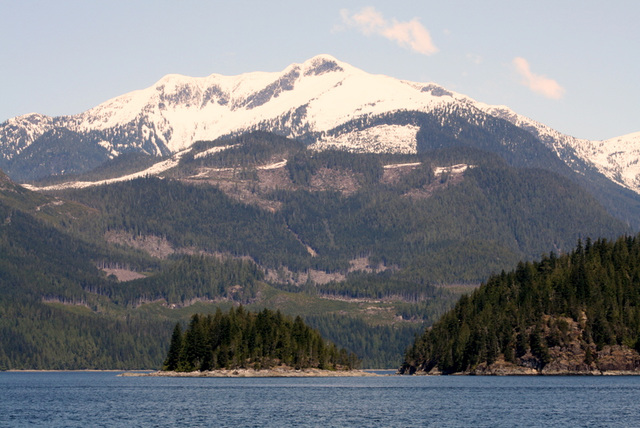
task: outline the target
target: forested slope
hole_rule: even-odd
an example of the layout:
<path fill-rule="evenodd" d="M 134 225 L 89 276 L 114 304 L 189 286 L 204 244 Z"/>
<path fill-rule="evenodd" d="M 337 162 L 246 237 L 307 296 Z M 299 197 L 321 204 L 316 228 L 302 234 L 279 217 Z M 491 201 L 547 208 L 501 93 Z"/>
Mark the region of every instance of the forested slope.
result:
<path fill-rule="evenodd" d="M 53 204 L 54 200 L 25 190 L 8 182 L 3 182 L 3 200 L 0 204 L 0 305 L 0 369 L 151 369 L 160 367 L 168 345 L 171 327 L 178 321 L 185 325 L 193 313 L 214 313 L 217 307 L 225 309 L 241 303 L 258 312 L 266 307 L 282 310 L 285 315 L 311 317 L 315 325 L 330 327 L 324 331 L 350 350 L 357 349 L 366 367 L 389 367 L 398 361 L 399 354 L 386 348 L 400 349 L 406 346 L 423 321 L 422 317 L 415 320 L 396 321 L 411 303 L 389 302 L 353 302 L 328 300 L 294 287 L 295 294 L 265 284 L 264 272 L 253 261 L 201 254 L 176 254 L 166 259 L 157 259 L 125 246 L 106 245 L 94 236 L 89 242 L 64 230 L 58 225 L 85 217 L 94 218 L 97 211 L 67 202 Z M 144 278 L 123 282 L 99 269 L 98 266 L 122 266 L 145 274 Z M 454 296 L 441 291 L 434 296 L 433 308 L 436 313 L 444 311 Z M 332 324 L 326 320 L 343 318 L 353 321 Z M 373 344 L 364 349 L 357 346 L 363 340 Z M 379 311 L 377 317 L 370 316 L 371 306 Z M 45 214 L 41 220 L 31 213 Z"/>
<path fill-rule="evenodd" d="M 638 371 L 640 365 L 640 237 L 624 237 L 611 241 L 602 239 L 582 242 L 571 252 L 560 256 L 551 253 L 537 262 L 521 262 L 515 270 L 492 277 L 470 296 L 465 296 L 431 328 L 427 329 L 407 352 L 401 372 L 427 372 L 517 373 L 524 368 L 543 373 L 585 373 L 605 371 Z"/>
<path fill-rule="evenodd" d="M 418 156 L 388 156 L 327 151 L 318 153 L 308 152 L 285 139 L 276 140 L 273 147 L 266 149 L 258 136 L 226 141 L 230 149 L 202 158 L 192 159 L 172 173 L 176 179 L 149 178 L 62 193 L 63 197 L 85 204 L 100 212 L 100 221 L 91 220 L 85 227 L 94 235 L 114 231 L 136 236 L 160 236 L 176 248 L 196 248 L 203 251 L 250 258 L 267 269 L 286 268 L 298 273 L 313 269 L 329 272 L 346 272 L 354 258 L 367 257 L 373 265 L 396 266 L 431 283 L 478 282 L 522 259 L 530 259 L 550 250 L 568 251 L 580 237 L 614 237 L 631 231 L 626 225 L 610 216 L 592 196 L 566 178 L 541 169 L 513 168 L 494 155 L 469 149 L 446 149 Z M 271 176 L 257 168 L 270 160 L 281 160 L 289 155 L 283 172 L 274 171 Z M 414 164 L 412 168 L 403 168 L 392 178 L 385 166 L 396 162 Z M 244 156 L 257 145 L 255 158 L 262 163 L 249 167 Z M 465 172 L 447 172 L 446 168 L 458 164 L 467 165 Z M 348 189 L 332 187 L 336 181 L 352 183 Z M 249 202 L 239 199 L 238 194 L 245 195 Z"/>
<path fill-rule="evenodd" d="M 53 227 L 47 225 L 23 212 L 0 203 L 0 255 L 0 333 L 0 369 L 18 368 L 27 369 L 129 368 L 154 366 L 164 352 L 162 340 L 169 325 L 159 319 L 152 320 L 135 314 L 123 317 L 107 313 L 108 300 L 102 296 L 86 291 L 107 286 L 109 282 L 90 259 L 99 259 L 107 254 L 87 243 L 73 238 Z"/>
<path fill-rule="evenodd" d="M 417 333 L 451 307 L 456 297 L 448 285 L 471 287 L 495 273 L 549 251 L 568 252 L 580 237 L 616 237 L 630 230 L 609 215 L 598 202 L 568 179 L 541 169 L 512 167 L 495 155 L 467 148 L 434 150 L 418 155 L 365 155 L 330 151 L 314 153 L 297 142 L 272 135 L 259 133 L 195 145 L 207 155 L 186 157 L 162 178 L 148 178 L 47 195 L 30 192 L 0 175 L 0 326 L 2 338 L 1 368 L 159 368 L 169 341 L 170 328 L 178 322 L 185 326 L 193 313 L 207 314 L 241 304 L 250 310 L 279 309 L 284 315 L 300 316 L 338 346 L 357 353 L 364 367 L 387 367 L 400 365 L 402 352 Z M 108 273 L 113 267 L 133 272 L 138 279 L 123 281 Z M 100 171 L 105 176 L 127 167 L 115 161 Z M 149 241 L 168 251 L 151 251 Z"/>

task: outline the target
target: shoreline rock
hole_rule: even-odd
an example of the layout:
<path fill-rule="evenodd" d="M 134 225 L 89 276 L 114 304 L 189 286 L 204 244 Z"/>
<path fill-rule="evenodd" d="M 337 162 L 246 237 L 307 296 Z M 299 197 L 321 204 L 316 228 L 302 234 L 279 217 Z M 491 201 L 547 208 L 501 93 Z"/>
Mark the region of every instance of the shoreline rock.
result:
<path fill-rule="evenodd" d="M 324 370 L 312 368 L 297 370 L 290 368 L 280 368 L 259 370 L 251 369 L 238 369 L 188 372 L 163 371 L 159 371 L 148 373 L 124 373 L 118 376 L 133 377 L 210 377 L 233 378 L 283 377 L 368 377 L 383 376 L 378 374 L 361 370 L 339 370 L 335 371 L 329 370 Z"/>
<path fill-rule="evenodd" d="M 480 363 L 470 371 L 450 373 L 448 375 L 506 376 L 635 376 L 640 375 L 640 368 L 637 363 L 634 353 L 619 346 L 607 347 L 598 354 L 602 359 L 589 365 L 582 363 L 577 364 L 570 358 L 557 356 L 553 361 L 542 367 L 531 365 L 516 364 L 507 362 L 501 357 L 492 364 Z M 444 375 L 435 367 L 428 371 L 418 370 L 413 374 L 431 376 Z M 604 358 L 604 356 L 616 356 L 608 359 Z"/>
<path fill-rule="evenodd" d="M 532 369 L 528 370 L 516 370 L 510 371 L 506 370 L 498 371 L 486 371 L 481 373 L 477 372 L 460 372 L 447 374 L 443 374 L 438 372 L 426 372 L 420 371 L 408 376 L 541 376 L 545 377 L 562 376 L 639 376 L 640 372 L 619 370 L 603 371 L 573 372 L 569 371 L 565 372 L 539 372 Z"/>
<path fill-rule="evenodd" d="M 570 341 L 564 346 L 555 346 L 548 349 L 548 362 L 544 364 L 541 359 L 533 355 L 530 350 L 513 362 L 505 361 L 504 355 L 500 355 L 493 363 L 482 362 L 464 372 L 446 373 L 453 375 L 476 375 L 499 376 L 526 375 L 566 376 L 633 375 L 640 375 L 640 353 L 636 350 L 623 345 L 607 345 L 598 350 L 595 345 L 582 344 L 579 339 L 583 332 L 576 327 L 573 331 L 574 340 Z M 438 375 L 442 374 L 436 365 L 427 372 L 423 366 L 418 368 L 413 374 L 424 375 Z M 411 366 L 404 366 L 399 369 L 399 374 L 411 371 Z"/>

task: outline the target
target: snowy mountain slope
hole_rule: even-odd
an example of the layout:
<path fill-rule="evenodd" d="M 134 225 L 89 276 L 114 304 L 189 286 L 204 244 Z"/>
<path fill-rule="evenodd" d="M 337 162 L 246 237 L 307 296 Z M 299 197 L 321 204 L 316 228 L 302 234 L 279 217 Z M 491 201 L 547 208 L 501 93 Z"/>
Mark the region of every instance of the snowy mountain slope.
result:
<path fill-rule="evenodd" d="M 577 138 L 563 134 L 545 125 L 518 114 L 503 106 L 491 106 L 481 103 L 476 103 L 477 107 L 489 114 L 506 120 L 530 132 L 540 139 L 546 146 L 554 150 L 558 156 L 575 171 L 580 171 L 587 167 L 592 167 L 611 180 L 626 188 L 640 194 L 640 132 L 630 134 L 601 141 L 595 141 Z"/>
<path fill-rule="evenodd" d="M 366 73 L 327 55 L 320 55 L 300 64 L 293 64 L 280 73 L 255 72 L 236 76 L 213 75 L 201 78 L 172 75 L 165 76 L 153 86 L 117 97 L 76 116 L 54 118 L 38 115 L 26 115 L 3 123 L 0 130 L 2 155 L 10 160 L 54 126 L 63 127 L 90 136 L 98 144 L 113 151 L 113 155 L 134 149 L 157 155 L 174 153 L 188 147 L 196 140 L 211 139 L 249 129 L 271 125 L 288 129 L 287 136 L 296 137 L 312 132 L 320 134 L 354 118 L 400 110 L 430 111 L 436 107 L 466 99 L 432 84 L 424 85 Z M 411 138 L 404 144 L 416 146 Z"/>
<path fill-rule="evenodd" d="M 84 132 L 105 131 L 127 124 L 137 123 L 141 139 L 151 141 L 155 147 L 152 153 L 161 154 L 173 153 L 189 146 L 196 140 L 210 140 L 225 135 L 263 127 L 276 126 L 282 130 L 287 129 L 286 136 L 297 137 L 310 132 L 322 133 L 356 117 L 379 114 L 402 109 L 427 111 L 444 102 L 452 102 L 422 91 L 425 87 L 383 76 L 371 75 L 323 54 L 301 64 L 293 64 L 280 73 L 251 73 L 230 77 L 214 75 L 203 78 L 193 78 L 175 75 L 166 76 L 152 87 L 114 98 L 79 116 L 77 129 Z"/>
<path fill-rule="evenodd" d="M 211 140 L 228 135 L 235 135 L 251 130 L 262 130 L 301 139 L 317 149 L 336 148 L 364 152 L 393 152 L 414 153 L 419 150 L 417 142 L 421 124 L 378 119 L 412 111 L 432 114 L 455 139 L 468 123 L 449 122 L 448 116 L 453 112 L 473 126 L 486 127 L 487 116 L 504 119 L 535 136 L 575 171 L 596 170 L 617 183 L 640 194 L 638 163 L 640 158 L 638 134 L 600 142 L 578 140 L 518 114 L 505 107 L 484 104 L 431 83 L 416 83 L 368 73 L 326 55 L 319 55 L 301 64 L 292 64 L 281 72 L 256 72 L 233 76 L 212 75 L 198 78 L 169 74 L 150 87 L 116 97 L 78 115 L 53 118 L 37 114 L 20 116 L 0 124 L 0 168 L 5 169 L 14 179 L 27 180 L 37 179 L 36 171 L 58 174 L 92 168 L 98 163 L 131 151 L 166 156 L 185 150 L 198 140 Z M 61 150 L 59 138 L 51 141 L 54 128 L 63 128 L 79 138 L 73 150 L 90 150 L 89 163 L 75 167 L 67 163 L 52 167 L 44 165 Z M 509 145 L 508 137 L 499 137 L 496 144 Z"/>
<path fill-rule="evenodd" d="M 602 141 L 581 141 L 581 144 L 574 147 L 579 156 L 584 159 L 588 159 L 606 176 L 612 180 L 628 188 L 640 193 L 640 132 Z"/>
<path fill-rule="evenodd" d="M 30 145 L 39 137 L 46 132 L 54 128 L 54 119 L 50 117 L 35 113 L 32 113 L 12 118 L 0 125 L 0 159 L 10 160 L 15 156 L 20 154 L 24 149 Z"/>

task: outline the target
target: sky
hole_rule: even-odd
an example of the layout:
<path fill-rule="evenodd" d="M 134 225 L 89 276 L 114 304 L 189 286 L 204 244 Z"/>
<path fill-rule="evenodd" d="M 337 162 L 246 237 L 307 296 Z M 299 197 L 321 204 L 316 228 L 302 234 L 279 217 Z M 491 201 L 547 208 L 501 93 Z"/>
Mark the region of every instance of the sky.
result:
<path fill-rule="evenodd" d="M 515 111 L 573 137 L 602 140 L 640 131 L 640 0 L 522 0 L 311 1 L 101 0 L 0 0 L 0 123 L 14 116 L 35 112 L 53 116 L 77 114 L 124 93 L 148 87 L 165 75 L 175 73 L 198 77 L 214 74 L 234 75 L 255 71 L 281 71 L 292 63 L 300 63 L 319 54 L 327 54 L 370 73 L 419 82 L 433 82 L 487 104 L 506 105 Z"/>

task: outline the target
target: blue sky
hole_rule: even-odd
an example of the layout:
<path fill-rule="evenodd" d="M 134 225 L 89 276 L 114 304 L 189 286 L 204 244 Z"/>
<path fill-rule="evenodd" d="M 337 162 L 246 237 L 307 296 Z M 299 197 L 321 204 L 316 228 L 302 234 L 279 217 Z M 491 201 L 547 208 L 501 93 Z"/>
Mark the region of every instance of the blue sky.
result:
<path fill-rule="evenodd" d="M 324 52 L 371 73 L 422 82 L 434 82 L 488 104 L 507 105 L 517 112 L 575 137 L 600 140 L 640 131 L 640 2 L 635 0 L 556 0 L 518 1 L 514 0 L 384 1 L 265 1 L 119 0 L 69 1 L 0 0 L 0 121 L 29 112 L 57 115 L 77 114 L 117 95 L 150 86 L 165 74 L 176 73 L 202 77 L 213 73 L 232 75 L 254 71 L 278 71 Z"/>

